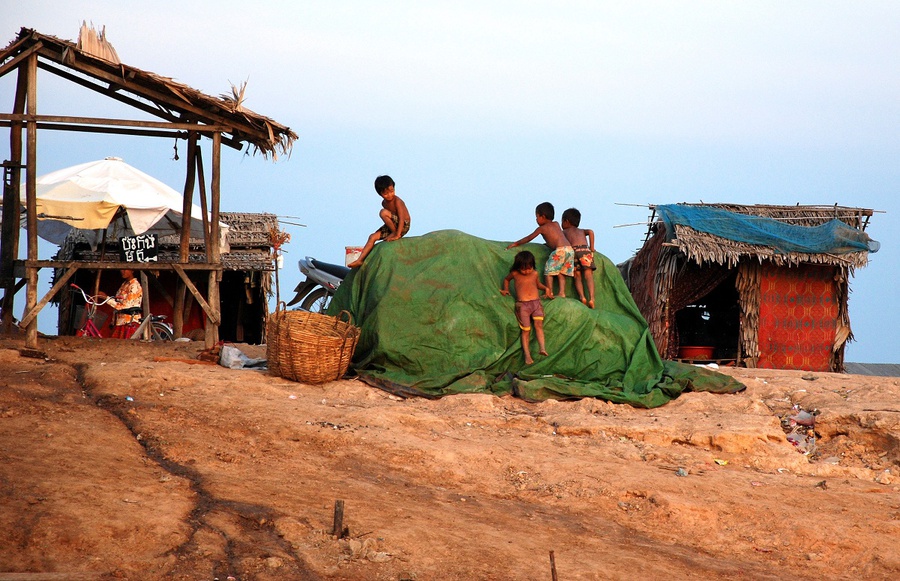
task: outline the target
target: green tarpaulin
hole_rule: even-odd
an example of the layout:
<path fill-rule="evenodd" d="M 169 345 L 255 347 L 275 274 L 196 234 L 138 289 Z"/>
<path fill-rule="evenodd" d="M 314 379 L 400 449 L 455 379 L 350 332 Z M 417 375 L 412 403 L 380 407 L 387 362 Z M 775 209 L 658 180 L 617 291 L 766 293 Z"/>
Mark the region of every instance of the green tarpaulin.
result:
<path fill-rule="evenodd" d="M 544 300 L 546 346 L 550 356 L 540 356 L 535 338 L 531 342 L 534 364 L 525 366 L 513 297 L 500 295 L 502 279 L 507 275 L 516 253 L 524 248 L 534 253 L 541 273 L 550 249 L 535 243 L 506 251 L 507 242 L 488 241 L 457 231 L 440 231 L 377 245 L 361 267 L 352 271 L 338 290 L 327 312 L 334 315 L 345 309 L 362 331 L 351 365 L 363 381 L 398 394 L 437 397 L 459 393 L 512 393 L 528 401 L 593 397 L 647 408 L 660 406 L 688 390 L 734 393 L 745 386 L 714 371 L 660 359 L 645 322 L 615 265 L 601 254 L 595 254 L 595 310 L 579 302 L 570 278 L 566 298 Z"/>

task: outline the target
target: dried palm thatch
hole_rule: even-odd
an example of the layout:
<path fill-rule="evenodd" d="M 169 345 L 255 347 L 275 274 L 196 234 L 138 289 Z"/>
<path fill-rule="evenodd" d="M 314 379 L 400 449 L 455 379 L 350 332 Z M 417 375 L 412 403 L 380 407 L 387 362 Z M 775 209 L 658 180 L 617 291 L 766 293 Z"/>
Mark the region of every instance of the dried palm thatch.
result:
<path fill-rule="evenodd" d="M 710 263 L 736 267 L 743 259 L 751 258 L 761 262 L 767 260 L 779 265 L 819 264 L 836 265 L 853 268 L 866 266 L 868 259 L 868 252 L 855 252 L 841 255 L 820 253 L 781 253 L 770 247 L 756 245 L 730 240 L 695 230 L 687 226 L 675 225 L 675 238 L 668 244 L 676 248 L 686 256 L 699 264 Z"/>
<path fill-rule="evenodd" d="M 119 65 L 121 62 L 115 49 L 106 37 L 105 25 L 98 34 L 92 23 L 90 27 L 84 20 L 80 29 L 77 44 L 77 48 L 86 53 Z"/>
<path fill-rule="evenodd" d="M 866 266 L 868 259 L 868 252 L 855 252 L 841 255 L 818 253 L 780 253 L 769 247 L 738 242 L 695 230 L 689 226 L 675 225 L 675 238 L 668 242 L 690 259 L 702 265 L 706 262 L 734 267 L 743 259 L 752 258 L 761 262 L 767 260 L 779 265 L 824 264 L 853 268 Z M 812 227 L 824 224 L 834 219 L 838 219 L 857 229 L 864 231 L 873 212 L 869 209 L 818 205 L 790 206 L 719 204 L 683 204 L 683 205 L 715 208 L 735 213 L 783 221 L 794 225 Z"/>
<path fill-rule="evenodd" d="M 246 80 L 238 86 L 236 86 L 229 81 L 231 88 L 231 94 L 220 94 L 219 97 L 225 102 L 230 104 L 233 112 L 243 111 L 243 103 L 245 98 L 248 81 Z"/>

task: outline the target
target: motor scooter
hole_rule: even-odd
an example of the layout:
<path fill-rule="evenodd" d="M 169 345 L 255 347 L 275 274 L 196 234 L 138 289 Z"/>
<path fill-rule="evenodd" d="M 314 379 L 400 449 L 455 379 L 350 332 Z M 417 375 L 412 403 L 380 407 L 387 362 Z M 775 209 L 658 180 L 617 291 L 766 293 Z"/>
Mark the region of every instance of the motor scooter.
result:
<path fill-rule="evenodd" d="M 343 265 L 326 263 L 310 257 L 299 260 L 299 270 L 308 277 L 294 288 L 295 296 L 286 306 L 291 306 L 300 302 L 300 309 L 318 313 L 324 312 L 327 308 L 335 291 L 350 271 L 348 267 Z"/>

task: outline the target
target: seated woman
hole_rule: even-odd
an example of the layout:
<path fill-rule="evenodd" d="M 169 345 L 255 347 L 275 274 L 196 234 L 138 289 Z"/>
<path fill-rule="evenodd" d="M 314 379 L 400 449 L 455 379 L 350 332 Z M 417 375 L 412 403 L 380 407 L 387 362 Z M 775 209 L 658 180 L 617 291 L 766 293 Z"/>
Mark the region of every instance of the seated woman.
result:
<path fill-rule="evenodd" d="M 124 281 L 118 290 L 115 297 L 110 298 L 107 304 L 113 307 L 116 311 L 115 325 L 111 338 L 129 339 L 140 324 L 142 314 L 141 307 L 143 290 L 140 283 L 134 275 L 134 270 L 124 269 L 119 271 Z M 101 291 L 98 295 L 102 299 L 108 296 Z"/>

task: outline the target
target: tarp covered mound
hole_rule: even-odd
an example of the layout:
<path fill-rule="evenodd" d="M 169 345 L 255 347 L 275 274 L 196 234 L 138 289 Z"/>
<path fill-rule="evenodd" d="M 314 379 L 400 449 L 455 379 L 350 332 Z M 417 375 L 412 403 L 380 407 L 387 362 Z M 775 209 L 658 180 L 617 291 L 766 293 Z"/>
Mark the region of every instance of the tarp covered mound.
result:
<path fill-rule="evenodd" d="M 328 310 L 332 316 L 346 309 L 362 332 L 351 364 L 363 381 L 394 393 L 435 398 L 456 393 L 512 393 L 528 401 L 593 397 L 650 408 L 660 406 L 687 390 L 734 393 L 745 386 L 720 373 L 660 359 L 644 320 L 616 268 L 606 257 L 595 253 L 596 309 L 590 309 L 577 299 L 572 279 L 568 279 L 567 297 L 544 301 L 546 347 L 550 356 L 539 356 L 535 336 L 530 340 L 535 363 L 526 366 L 520 340 L 520 330 L 514 314 L 514 297 L 500 295 L 502 279 L 507 275 L 516 253 L 524 248 L 534 253 L 541 272 L 550 249 L 537 243 L 506 251 L 507 243 L 485 240 L 457 231 L 441 231 L 377 245 L 360 269 L 353 270 L 341 285 Z"/>

